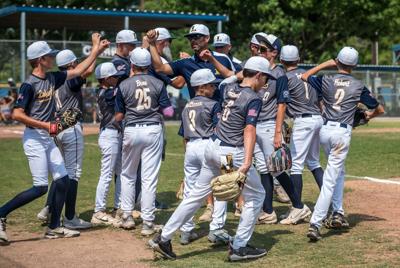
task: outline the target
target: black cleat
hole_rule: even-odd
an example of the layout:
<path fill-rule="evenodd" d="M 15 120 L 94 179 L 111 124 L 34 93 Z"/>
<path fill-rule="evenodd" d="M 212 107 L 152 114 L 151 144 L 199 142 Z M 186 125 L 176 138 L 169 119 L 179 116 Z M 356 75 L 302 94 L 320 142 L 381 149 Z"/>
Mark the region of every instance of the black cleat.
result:
<path fill-rule="evenodd" d="M 322 238 L 318 227 L 314 225 L 310 225 L 309 229 L 308 230 L 307 237 L 311 240 L 309 241 L 315 242 L 321 239 Z"/>
<path fill-rule="evenodd" d="M 241 261 L 246 260 L 259 258 L 264 256 L 267 254 L 267 250 L 265 249 L 256 248 L 249 245 L 246 245 L 246 247 L 241 247 L 238 249 L 234 249 L 232 248 L 232 244 L 230 244 L 229 249 L 229 261 Z"/>
<path fill-rule="evenodd" d="M 347 228 L 349 227 L 349 223 L 348 222 L 343 215 L 337 212 L 334 212 L 332 216 L 330 224 L 332 228 L 337 229 L 343 228 Z"/>
<path fill-rule="evenodd" d="M 154 251 L 159 253 L 164 257 L 171 260 L 175 260 L 176 259 L 176 255 L 173 251 L 171 241 L 162 242 L 161 240 L 161 236 L 160 234 L 156 234 L 153 239 L 149 240 L 148 243 L 148 244 Z"/>

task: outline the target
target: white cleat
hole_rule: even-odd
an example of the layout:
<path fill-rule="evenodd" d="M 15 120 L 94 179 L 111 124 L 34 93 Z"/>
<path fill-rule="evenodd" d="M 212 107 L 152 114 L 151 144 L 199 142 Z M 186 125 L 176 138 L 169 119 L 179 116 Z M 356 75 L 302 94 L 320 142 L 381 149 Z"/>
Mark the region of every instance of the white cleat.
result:
<path fill-rule="evenodd" d="M 59 227 L 54 229 L 47 228 L 46 232 L 45 233 L 45 238 L 49 239 L 68 238 L 76 237 L 80 236 L 80 232 L 79 231 L 71 230 L 67 228 L 63 227 Z"/>
<path fill-rule="evenodd" d="M 263 211 L 259 214 L 259 216 L 257 220 L 256 224 L 260 225 L 263 224 L 273 224 L 277 223 L 278 220 L 275 211 L 274 211 L 270 214 L 267 213 Z"/>
<path fill-rule="evenodd" d="M 49 210 L 49 206 L 45 206 L 37 215 L 37 218 L 44 223 L 47 223 L 49 221 L 49 217 L 50 213 Z"/>
<path fill-rule="evenodd" d="M 113 225 L 118 221 L 110 215 L 106 213 L 103 211 L 99 211 L 95 213 L 94 213 L 91 219 L 91 223 L 94 225 Z"/>
<path fill-rule="evenodd" d="M 308 219 L 312 213 L 310 209 L 304 204 L 303 208 L 301 209 L 296 208 L 292 207 L 288 216 L 288 217 L 280 221 L 280 223 L 285 225 L 296 224 L 302 221 L 306 221 L 307 217 Z"/>
<path fill-rule="evenodd" d="M 69 229 L 76 230 L 87 229 L 92 227 L 92 225 L 91 223 L 79 218 L 75 215 L 73 219 L 72 220 L 68 220 L 65 216 L 64 219 L 63 223 L 64 227 L 65 227 Z"/>
<path fill-rule="evenodd" d="M 121 228 L 129 230 L 130 229 L 134 229 L 135 227 L 135 222 L 130 212 L 129 214 L 124 213 L 121 218 L 121 222 L 120 226 Z"/>
<path fill-rule="evenodd" d="M 161 231 L 163 226 L 161 225 L 157 225 L 152 222 L 144 221 L 143 222 L 141 233 L 142 236 L 148 236 L 152 235 Z"/>
<path fill-rule="evenodd" d="M 6 233 L 6 218 L 0 218 L 0 242 L 4 243 L 8 243 L 9 242 L 8 237 Z"/>

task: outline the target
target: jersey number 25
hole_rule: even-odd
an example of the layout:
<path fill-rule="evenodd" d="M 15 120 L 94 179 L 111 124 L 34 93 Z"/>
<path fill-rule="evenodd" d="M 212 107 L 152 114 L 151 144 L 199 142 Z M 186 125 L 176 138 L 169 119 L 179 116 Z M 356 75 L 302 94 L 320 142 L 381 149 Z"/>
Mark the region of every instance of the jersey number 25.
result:
<path fill-rule="evenodd" d="M 137 110 L 141 110 L 148 109 L 151 107 L 151 97 L 147 94 L 151 91 L 150 90 L 149 88 L 137 88 L 135 93 L 135 97 L 138 101 L 137 107 Z"/>

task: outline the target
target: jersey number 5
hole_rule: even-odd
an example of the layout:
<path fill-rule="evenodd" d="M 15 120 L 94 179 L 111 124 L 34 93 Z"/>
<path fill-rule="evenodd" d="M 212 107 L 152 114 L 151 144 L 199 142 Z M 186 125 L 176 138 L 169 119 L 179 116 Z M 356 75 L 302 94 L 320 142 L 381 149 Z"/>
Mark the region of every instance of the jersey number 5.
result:
<path fill-rule="evenodd" d="M 342 102 L 345 95 L 345 93 L 344 89 L 340 88 L 336 91 L 334 98 L 335 97 L 336 102 L 333 104 L 332 108 L 338 111 L 342 110 L 340 105 Z"/>
<path fill-rule="evenodd" d="M 138 88 L 135 93 L 135 97 L 138 101 L 137 108 L 137 110 L 141 110 L 148 109 L 151 107 L 151 97 L 147 94 L 151 91 L 150 90 L 149 88 Z"/>

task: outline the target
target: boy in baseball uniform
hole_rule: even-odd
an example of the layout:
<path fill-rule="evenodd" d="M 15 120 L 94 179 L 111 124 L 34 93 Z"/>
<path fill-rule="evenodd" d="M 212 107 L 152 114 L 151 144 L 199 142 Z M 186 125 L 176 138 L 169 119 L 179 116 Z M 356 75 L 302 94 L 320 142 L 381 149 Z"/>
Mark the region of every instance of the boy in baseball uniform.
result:
<path fill-rule="evenodd" d="M 91 220 L 93 224 L 117 225 L 117 220 L 110 215 L 106 213 L 106 209 L 107 197 L 114 174 L 116 175 L 116 187 L 120 188 L 121 158 L 122 142 L 121 123 L 115 121 L 115 102 L 117 89 L 116 87 L 119 77 L 124 74 L 124 71 L 117 71 L 112 62 L 107 62 L 97 66 L 95 72 L 96 78 L 99 82 L 98 106 L 100 111 L 99 115 L 100 119 L 100 132 L 98 142 L 102 154 L 100 176 L 96 191 L 95 206 L 94 213 Z"/>
<path fill-rule="evenodd" d="M 183 198 L 187 198 L 192 190 L 199 176 L 202 164 L 204 160 L 204 151 L 207 145 L 209 139 L 212 135 L 219 116 L 221 108 L 218 102 L 212 99 L 216 84 L 219 82 L 210 69 L 199 69 L 192 74 L 191 79 L 191 83 L 196 92 L 196 96 L 189 101 L 182 112 L 182 123 L 179 131 L 179 135 L 183 136 L 186 146 L 184 164 L 184 189 Z M 195 225 L 192 218 L 180 228 L 181 234 L 180 243 L 184 245 L 199 237 L 193 231 Z"/>
<path fill-rule="evenodd" d="M 68 129 L 57 135 L 56 139 L 56 143 L 59 147 L 63 156 L 65 164 L 70 180 L 66 199 L 65 210 L 65 214 L 63 222 L 64 226 L 70 229 L 86 229 L 91 227 L 91 224 L 77 217 L 75 211 L 77 197 L 78 183 L 82 173 L 82 166 L 84 146 L 83 132 L 81 122 L 78 122 L 75 126 Z M 76 108 L 83 112 L 82 93 L 82 87 L 86 82 L 86 78 L 92 74 L 94 70 L 95 62 L 93 62 L 91 66 L 85 71 L 83 75 L 66 81 L 61 87 L 57 89 L 55 96 L 57 110 L 57 114 L 61 115 L 65 111 L 70 108 Z M 56 57 L 56 63 L 60 71 L 73 70 L 78 64 L 77 58 L 71 50 L 66 49 L 59 52 Z M 41 221 L 47 221 L 49 214 L 49 207 L 51 203 L 51 199 L 54 192 L 54 182 L 51 183 L 46 205 L 37 216 Z"/>
<path fill-rule="evenodd" d="M 163 142 L 162 116 L 172 117 L 174 111 L 170 103 L 166 89 L 163 82 L 153 76 L 148 74 L 148 70 L 151 64 L 151 56 L 148 50 L 143 48 L 135 48 L 130 55 L 130 59 L 132 66 L 133 76 L 125 80 L 119 85 L 116 99 L 115 118 L 117 122 L 124 120 L 125 127 L 124 128 L 122 156 L 121 189 L 122 228 L 129 229 L 134 228 L 135 224 L 131 214 L 134 208 L 135 202 L 135 185 L 139 163 L 141 162 L 142 195 L 141 200 L 141 216 L 143 223 L 141 235 L 151 235 L 156 231 L 157 227 L 154 223 L 155 217 L 155 200 L 158 177 L 161 162 Z"/>
<path fill-rule="evenodd" d="M 21 86 L 16 106 L 13 112 L 13 119 L 26 125 L 23 137 L 23 145 L 28 161 L 33 180 L 33 187 L 17 195 L 0 208 L 0 241 L 8 242 L 6 231 L 6 218 L 9 213 L 22 206 L 42 196 L 47 192 L 48 184 L 48 173 L 50 172 L 55 182 L 55 188 L 50 209 L 51 217 L 45 233 L 46 238 L 77 237 L 81 233 L 60 226 L 60 217 L 65 202 L 69 179 L 62 156 L 51 135 L 58 135 L 57 126 L 54 122 L 56 109 L 54 92 L 68 80 L 82 75 L 109 44 L 107 40 L 100 41 L 100 34 L 96 33 L 92 35 L 93 48 L 90 55 L 73 70 L 58 72 L 48 72 L 53 66 L 56 51 L 50 48 L 46 42 L 42 41 L 35 42 L 27 48 L 27 58 L 33 69 L 31 74 Z"/>
<path fill-rule="evenodd" d="M 148 245 L 168 259 L 175 259 L 177 255 L 173 252 L 171 242 L 174 232 L 190 219 L 199 208 L 205 199 L 211 192 L 210 181 L 221 173 L 221 157 L 232 154 L 234 167 L 248 176 L 242 192 L 245 201 L 236 235 L 230 245 L 229 260 L 236 261 L 261 257 L 266 254 L 266 250 L 252 247 L 248 245 L 265 195 L 260 179 L 252 163 L 253 152 L 256 139 L 256 128 L 257 118 L 261 108 L 261 101 L 256 93 L 266 82 L 270 73 L 269 63 L 266 59 L 259 57 L 254 57 L 248 60 L 244 68 L 244 79 L 241 84 L 235 83 L 226 85 L 224 92 L 225 97 L 221 118 L 217 124 L 215 133 L 209 140 L 204 153 L 205 158 L 198 178 L 189 196 L 182 201 L 160 233 L 153 238 Z"/>
<path fill-rule="evenodd" d="M 311 84 L 322 97 L 323 103 L 325 108 L 323 113 L 324 121 L 323 125 L 320 131 L 320 140 L 328 160 L 326 168 L 323 177 L 323 182 L 321 190 L 311 218 L 309 230 L 306 236 L 312 241 L 317 241 L 321 238 L 320 229 L 323 221 L 327 216 L 330 205 L 332 204 L 333 213 L 332 220 L 336 227 L 340 227 L 344 219 L 344 212 L 342 204 L 343 197 L 345 170 L 345 161 L 349 150 L 354 116 L 358 103 L 362 103 L 373 111 L 366 111 L 365 114 L 367 120 L 384 113 L 384 109 L 372 95 L 362 82 L 351 75 L 352 70 L 358 64 L 358 53 L 353 47 L 344 47 L 338 54 L 337 58 L 325 62 L 309 70 L 302 75 L 302 80 Z M 338 69 L 337 73 L 320 76 L 313 76 L 322 70 L 330 67 L 334 67 Z"/>

